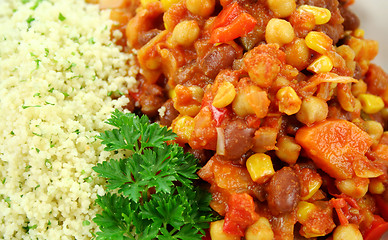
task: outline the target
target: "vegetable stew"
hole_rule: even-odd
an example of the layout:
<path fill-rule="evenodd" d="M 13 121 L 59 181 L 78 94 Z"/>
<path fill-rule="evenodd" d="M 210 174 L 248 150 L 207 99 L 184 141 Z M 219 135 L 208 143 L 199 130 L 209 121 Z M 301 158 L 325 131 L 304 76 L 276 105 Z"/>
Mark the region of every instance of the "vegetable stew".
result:
<path fill-rule="evenodd" d="M 124 0 L 117 1 L 100 0 L 101 8 L 111 8 L 111 18 L 117 22 L 113 34 L 122 36 L 117 42 L 126 51 L 135 51 L 141 71 L 138 77 L 138 87 L 128 93 L 128 110 L 148 115 L 154 121 L 171 128 L 178 136 L 175 141 L 198 158 L 202 167 L 197 173 L 212 194 L 211 208 L 223 219 L 210 223 L 210 239 L 334 239 L 375 239 L 381 236 L 388 227 L 388 74 L 372 62 L 378 51 L 378 42 L 364 38 L 358 17 L 348 8 L 354 1 L 348 0 Z"/>

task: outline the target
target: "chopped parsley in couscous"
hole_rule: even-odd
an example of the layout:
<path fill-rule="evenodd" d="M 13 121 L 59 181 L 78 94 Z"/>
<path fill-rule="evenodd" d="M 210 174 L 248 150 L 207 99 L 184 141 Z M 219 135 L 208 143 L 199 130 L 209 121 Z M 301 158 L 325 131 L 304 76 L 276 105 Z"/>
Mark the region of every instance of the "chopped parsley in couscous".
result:
<path fill-rule="evenodd" d="M 97 5 L 92 5 L 80 0 L 6 0 L 0 2 L 0 176 L 0 239 L 91 239 L 96 229 L 96 225 L 92 220 L 100 209 L 93 201 L 104 191 L 92 167 L 110 157 L 109 152 L 104 152 L 101 143 L 95 139 L 96 134 L 107 129 L 108 125 L 104 123 L 114 109 L 118 109 L 127 104 L 128 99 L 121 95 L 135 83 L 136 68 L 132 67 L 134 59 L 133 55 L 123 53 L 110 39 L 110 28 L 109 11 L 100 11 Z"/>

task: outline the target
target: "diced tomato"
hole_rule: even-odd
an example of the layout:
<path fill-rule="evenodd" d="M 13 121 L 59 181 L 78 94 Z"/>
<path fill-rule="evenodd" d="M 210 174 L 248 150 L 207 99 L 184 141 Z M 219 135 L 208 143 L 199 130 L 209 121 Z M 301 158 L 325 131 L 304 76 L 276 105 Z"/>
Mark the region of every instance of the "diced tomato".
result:
<path fill-rule="evenodd" d="M 233 194 L 230 199 L 228 203 L 228 210 L 225 216 L 225 221 L 223 229 L 226 233 L 242 236 L 244 236 L 244 233 L 247 227 L 252 224 L 258 219 L 258 214 L 254 211 L 255 209 L 253 199 L 249 194 L 243 193 L 245 194 Z"/>

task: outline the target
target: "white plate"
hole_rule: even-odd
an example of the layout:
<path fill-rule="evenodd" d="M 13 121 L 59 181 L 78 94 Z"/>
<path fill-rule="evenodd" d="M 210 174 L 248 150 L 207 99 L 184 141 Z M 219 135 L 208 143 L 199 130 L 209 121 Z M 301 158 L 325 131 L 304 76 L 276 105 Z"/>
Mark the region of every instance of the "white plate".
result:
<path fill-rule="evenodd" d="M 350 7 L 353 11 L 360 19 L 361 24 L 361 28 L 365 30 L 365 39 L 371 39 L 379 41 L 379 52 L 376 58 L 371 62 L 373 62 L 379 65 L 388 73 L 388 11 L 388 0 L 356 0 L 354 4 Z"/>

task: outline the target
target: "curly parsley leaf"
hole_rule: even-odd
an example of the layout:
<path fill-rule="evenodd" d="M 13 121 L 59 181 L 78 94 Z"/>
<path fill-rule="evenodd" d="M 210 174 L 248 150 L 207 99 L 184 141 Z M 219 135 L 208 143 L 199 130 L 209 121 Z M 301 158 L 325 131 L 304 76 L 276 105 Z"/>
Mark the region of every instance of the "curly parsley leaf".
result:
<path fill-rule="evenodd" d="M 116 128 L 102 133 L 98 136 L 106 146 L 105 150 L 109 151 L 126 150 L 132 150 L 132 155 L 126 158 L 117 160 L 113 159 L 98 164 L 92 169 L 107 180 L 107 194 L 98 198 L 96 202 L 102 207 L 103 211 L 93 219 L 99 226 L 101 232 L 97 232 L 97 239 L 134 239 L 151 240 L 155 239 L 200 240 L 210 222 L 216 219 L 211 213 L 209 205 L 211 198 L 210 193 L 201 190 L 193 185 L 193 180 L 198 178 L 196 171 L 198 170 L 197 161 L 193 155 L 184 152 L 183 148 L 175 144 L 166 144 L 177 136 L 170 130 L 155 123 L 150 123 L 146 116 L 139 117 L 132 113 L 123 113 L 116 110 L 107 123 Z M 117 193 L 109 193 L 113 190 Z"/>
<path fill-rule="evenodd" d="M 142 154 L 135 153 L 127 159 L 116 160 L 112 159 L 98 164 L 93 169 L 102 177 L 107 178 L 108 183 L 107 188 L 111 190 L 119 188 L 119 192 L 127 196 L 132 200 L 137 202 L 147 193 L 150 188 L 155 188 L 155 192 L 171 193 L 174 186 L 174 181 L 179 181 L 183 184 L 189 187 L 192 185 L 191 179 L 199 178 L 195 174 L 198 169 L 196 165 L 197 162 L 193 155 L 184 153 L 182 148 L 175 144 L 171 145 L 163 144 L 163 148 L 145 149 Z"/>
<path fill-rule="evenodd" d="M 97 233 L 97 239 L 136 239 L 129 234 L 133 231 L 134 226 L 132 224 L 133 220 L 137 217 L 135 213 L 138 207 L 136 204 L 131 203 L 129 199 L 120 196 L 115 194 L 108 193 L 103 196 L 99 196 L 96 202 L 102 207 L 103 211 L 101 214 L 97 214 L 93 221 L 98 224 L 101 231 Z"/>
<path fill-rule="evenodd" d="M 107 122 L 109 124 L 117 128 L 110 131 L 106 131 L 98 136 L 102 141 L 102 144 L 106 144 L 105 151 L 112 151 L 122 149 L 126 149 L 139 152 L 148 147 L 161 147 L 164 142 L 175 139 L 176 135 L 175 133 L 165 127 L 162 127 L 155 123 L 150 124 L 148 117 L 144 115 L 140 118 L 133 113 L 124 113 L 116 110 Z"/>

